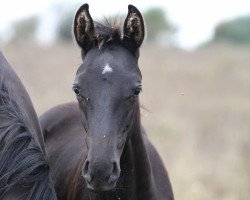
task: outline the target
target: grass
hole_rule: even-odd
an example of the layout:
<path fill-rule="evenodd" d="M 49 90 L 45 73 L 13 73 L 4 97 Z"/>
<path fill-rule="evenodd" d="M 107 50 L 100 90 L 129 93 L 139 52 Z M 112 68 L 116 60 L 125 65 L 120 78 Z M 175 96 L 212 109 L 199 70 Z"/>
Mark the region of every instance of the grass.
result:
<path fill-rule="evenodd" d="M 151 139 L 159 151 L 168 169 L 171 178 L 176 199 L 195 200 L 248 200 L 250 195 L 250 76 L 250 49 L 223 45 L 214 45 L 191 52 L 187 52 L 176 49 L 163 49 L 159 47 L 145 45 L 141 51 L 140 66 L 143 76 L 143 91 L 140 102 L 150 111 L 142 110 L 143 122 Z M 4 53 L 24 83 L 33 101 L 35 108 L 39 115 L 48 109 L 60 103 L 75 100 L 71 88 L 76 70 L 81 62 L 79 49 L 72 44 L 59 44 L 45 48 L 28 43 L 20 43 L 2 47 Z"/>

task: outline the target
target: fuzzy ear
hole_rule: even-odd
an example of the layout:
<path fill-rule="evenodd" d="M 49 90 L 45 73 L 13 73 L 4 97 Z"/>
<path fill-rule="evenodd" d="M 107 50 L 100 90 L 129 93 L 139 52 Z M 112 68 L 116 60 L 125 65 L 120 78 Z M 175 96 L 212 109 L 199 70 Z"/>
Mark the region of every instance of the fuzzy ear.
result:
<path fill-rule="evenodd" d="M 129 5 L 128 8 L 128 13 L 124 23 L 123 32 L 124 30 L 123 42 L 126 47 L 130 50 L 132 51 L 136 51 L 141 45 L 144 39 L 145 32 L 144 23 L 142 16 L 138 9 L 134 6 L 133 5 Z"/>
<path fill-rule="evenodd" d="M 94 28 L 94 24 L 90 14 L 89 12 L 89 8 L 88 4 L 83 4 L 78 10 L 76 13 L 74 20 L 74 25 L 73 30 L 74 28 L 74 34 L 76 41 L 78 44 L 82 49 L 85 55 L 93 46 Z"/>

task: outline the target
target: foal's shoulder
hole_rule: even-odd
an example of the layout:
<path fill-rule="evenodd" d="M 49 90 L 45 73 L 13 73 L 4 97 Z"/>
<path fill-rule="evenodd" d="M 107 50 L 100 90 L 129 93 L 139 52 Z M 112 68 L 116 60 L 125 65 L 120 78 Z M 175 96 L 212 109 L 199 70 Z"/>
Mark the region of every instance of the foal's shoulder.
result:
<path fill-rule="evenodd" d="M 47 131 L 51 130 L 56 127 L 67 124 L 71 122 L 76 122 L 80 121 L 80 112 L 78 104 L 75 102 L 69 102 L 71 103 L 67 103 L 59 105 L 50 109 L 43 114 L 39 119 L 41 127 L 43 130 L 47 130 Z"/>

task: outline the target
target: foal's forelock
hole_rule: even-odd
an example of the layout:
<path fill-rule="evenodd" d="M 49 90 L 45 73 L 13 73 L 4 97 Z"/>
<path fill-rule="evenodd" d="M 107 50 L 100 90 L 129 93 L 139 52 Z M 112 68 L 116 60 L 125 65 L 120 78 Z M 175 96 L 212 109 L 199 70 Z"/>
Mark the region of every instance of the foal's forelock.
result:
<path fill-rule="evenodd" d="M 121 32 L 120 25 L 117 20 L 112 24 L 108 21 L 106 19 L 106 22 L 102 24 L 103 23 L 95 22 L 94 24 L 95 30 L 95 34 L 94 36 L 95 40 L 94 42 L 98 49 L 103 49 L 110 45 L 115 44 L 120 44 L 121 42 Z"/>

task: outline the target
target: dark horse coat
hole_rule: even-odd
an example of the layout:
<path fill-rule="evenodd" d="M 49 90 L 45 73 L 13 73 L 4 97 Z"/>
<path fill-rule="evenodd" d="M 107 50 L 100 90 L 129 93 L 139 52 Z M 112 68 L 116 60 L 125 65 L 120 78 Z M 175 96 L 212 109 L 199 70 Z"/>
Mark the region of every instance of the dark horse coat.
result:
<path fill-rule="evenodd" d="M 52 182 L 49 173 L 49 168 L 45 151 L 43 138 L 38 119 L 30 99 L 23 85 L 1 52 L 0 53 L 0 200 L 55 200 L 56 196 Z"/>
<path fill-rule="evenodd" d="M 134 6 L 129 5 L 128 15 L 125 20 L 122 33 L 116 24 L 111 26 L 93 22 L 88 9 L 89 5 L 85 4 L 77 11 L 74 22 L 74 33 L 77 44 L 81 47 L 81 53 L 83 62 L 77 71 L 73 89 L 79 102 L 61 105 L 50 110 L 43 115 L 40 120 L 49 154 L 49 161 L 52 172 L 52 177 L 59 200 L 70 200 L 173 200 L 173 193 L 167 172 L 160 157 L 156 150 L 150 142 L 141 125 L 139 100 L 138 96 L 141 90 L 141 74 L 138 67 L 139 49 L 144 38 L 144 26 L 143 19 L 139 11 Z"/>

